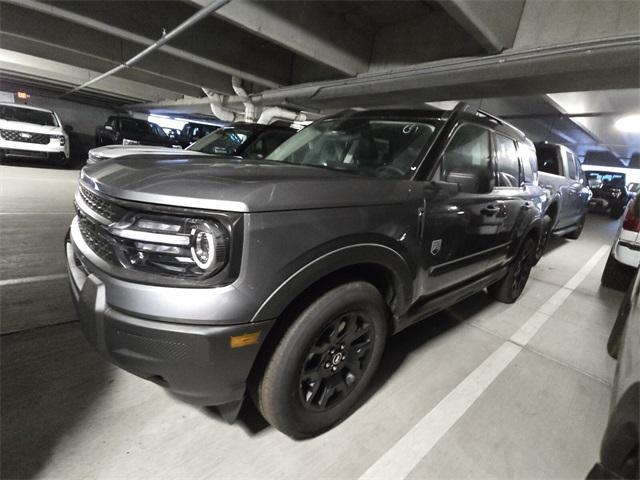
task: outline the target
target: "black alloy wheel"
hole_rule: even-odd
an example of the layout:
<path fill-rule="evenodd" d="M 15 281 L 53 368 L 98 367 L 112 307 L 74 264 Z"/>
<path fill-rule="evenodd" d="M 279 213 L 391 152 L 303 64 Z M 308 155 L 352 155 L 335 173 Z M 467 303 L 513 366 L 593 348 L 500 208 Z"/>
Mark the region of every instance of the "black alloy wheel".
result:
<path fill-rule="evenodd" d="M 515 267 L 512 279 L 511 287 L 512 291 L 512 297 L 518 298 L 525 286 L 529 277 L 530 272 L 533 265 L 533 259 L 531 255 L 530 249 L 523 248 L 521 253 L 515 261 Z"/>
<path fill-rule="evenodd" d="M 524 289 L 528 280 L 534 261 L 536 250 L 536 246 L 532 238 L 527 238 L 518 253 L 512 261 L 505 276 L 497 282 L 489 286 L 487 290 L 489 294 L 499 301 L 506 303 L 512 303 L 516 301 Z"/>
<path fill-rule="evenodd" d="M 372 342 L 375 338 L 375 331 L 363 312 L 353 311 L 342 314 L 332 321 L 317 339 L 309 350 L 300 373 L 299 392 L 302 403 L 308 410 L 319 411 L 329 409 L 341 401 L 353 391 L 368 366 L 371 356 Z"/>
<path fill-rule="evenodd" d="M 334 287 L 319 295 L 306 306 L 287 329 L 268 360 L 264 371 L 257 379 L 253 395 L 259 410 L 267 421 L 284 433 L 295 438 L 304 438 L 320 434 L 345 419 L 358 405 L 380 362 L 386 341 L 388 308 L 378 290 L 372 284 L 362 281 L 352 281 Z"/>

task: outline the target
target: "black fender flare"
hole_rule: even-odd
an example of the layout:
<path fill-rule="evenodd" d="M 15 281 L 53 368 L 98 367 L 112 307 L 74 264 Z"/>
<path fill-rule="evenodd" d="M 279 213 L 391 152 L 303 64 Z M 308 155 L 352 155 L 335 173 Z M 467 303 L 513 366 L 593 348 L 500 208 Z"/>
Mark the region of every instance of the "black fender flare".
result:
<path fill-rule="evenodd" d="M 389 275 L 392 282 L 395 296 L 392 314 L 396 315 L 405 311 L 411 301 L 413 285 L 411 270 L 405 259 L 399 252 L 388 246 L 375 243 L 362 243 L 338 248 L 317 257 L 297 270 L 278 286 L 260 306 L 251 321 L 256 322 L 267 320 L 279 317 L 289 304 L 307 289 L 323 278 L 342 269 L 364 264 L 375 265 L 384 269 Z"/>

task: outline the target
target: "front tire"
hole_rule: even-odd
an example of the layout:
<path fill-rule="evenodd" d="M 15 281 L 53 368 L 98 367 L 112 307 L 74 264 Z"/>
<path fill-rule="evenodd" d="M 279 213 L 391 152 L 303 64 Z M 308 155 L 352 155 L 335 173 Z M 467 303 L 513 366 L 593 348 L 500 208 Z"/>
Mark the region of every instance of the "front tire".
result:
<path fill-rule="evenodd" d="M 580 219 L 578 222 L 577 227 L 576 229 L 572 231 L 565 235 L 565 238 L 577 240 L 580 236 L 583 230 L 586 219 L 586 214 L 584 214 Z"/>
<path fill-rule="evenodd" d="M 506 303 L 511 303 L 515 302 L 522 292 L 525 286 L 534 263 L 536 247 L 534 242 L 531 238 L 527 238 L 516 256 L 511 263 L 505 276 L 499 281 L 493 284 L 488 287 L 488 293 L 497 300 Z"/>
<path fill-rule="evenodd" d="M 370 284 L 362 281 L 354 281 L 334 288 L 313 301 L 299 316 L 285 334 L 269 361 L 258 387 L 257 398 L 258 407 L 265 419 L 280 431 L 292 437 L 299 438 L 314 436 L 332 427 L 348 416 L 357 404 L 378 366 L 383 352 L 387 333 L 386 306 L 378 290 Z"/>

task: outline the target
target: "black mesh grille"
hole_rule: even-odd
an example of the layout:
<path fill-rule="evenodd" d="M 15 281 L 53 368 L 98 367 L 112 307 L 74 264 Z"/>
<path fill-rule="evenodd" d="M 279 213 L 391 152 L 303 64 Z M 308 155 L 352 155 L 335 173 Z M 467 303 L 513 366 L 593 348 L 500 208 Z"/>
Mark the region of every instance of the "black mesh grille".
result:
<path fill-rule="evenodd" d="M 80 185 L 80 193 L 83 199 L 91 209 L 103 217 L 109 219 L 107 220 L 116 221 L 122 217 L 123 212 L 112 204 L 96 195 Z"/>
<path fill-rule="evenodd" d="M 88 218 L 83 215 L 82 212 L 78 211 L 78 226 L 84 240 L 92 251 L 96 253 L 101 258 L 113 264 L 116 260 L 111 243 L 103 232 L 101 227 L 95 224 Z"/>
<path fill-rule="evenodd" d="M 49 144 L 51 135 L 36 133 L 26 132 L 10 130 L 4 130 L 0 130 L 0 134 L 2 138 L 8 141 L 37 144 Z"/>

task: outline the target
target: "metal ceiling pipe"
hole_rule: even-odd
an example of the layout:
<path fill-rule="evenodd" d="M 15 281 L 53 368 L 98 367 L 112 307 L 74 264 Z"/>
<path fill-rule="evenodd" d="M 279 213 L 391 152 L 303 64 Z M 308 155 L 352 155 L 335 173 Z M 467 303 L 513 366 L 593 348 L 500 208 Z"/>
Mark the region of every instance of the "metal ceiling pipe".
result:
<path fill-rule="evenodd" d="M 158 40 L 133 57 L 122 64 L 74 88 L 63 95 L 68 95 L 83 89 L 120 71 L 133 65 L 177 36 L 187 30 L 192 26 L 216 10 L 230 2 L 232 0 L 214 0 L 208 5 L 197 12 L 168 33 L 163 33 L 162 37 Z"/>
<path fill-rule="evenodd" d="M 277 119 L 280 119 L 290 121 L 296 121 L 301 122 L 306 120 L 306 115 L 302 113 L 298 113 L 279 107 L 268 107 L 263 110 L 257 122 L 259 124 L 268 124 Z"/>
<path fill-rule="evenodd" d="M 234 91 L 242 101 L 245 108 L 245 122 L 251 122 L 251 123 L 255 121 L 255 106 L 251 100 L 245 89 L 242 86 L 242 80 L 234 75 L 232 78 L 232 87 Z"/>
<path fill-rule="evenodd" d="M 223 106 L 223 96 L 219 94 L 214 92 L 210 89 L 202 88 L 203 91 L 209 100 L 209 104 L 212 112 L 217 118 L 223 121 L 230 122 L 234 122 L 240 120 L 239 115 L 233 111 Z"/>

